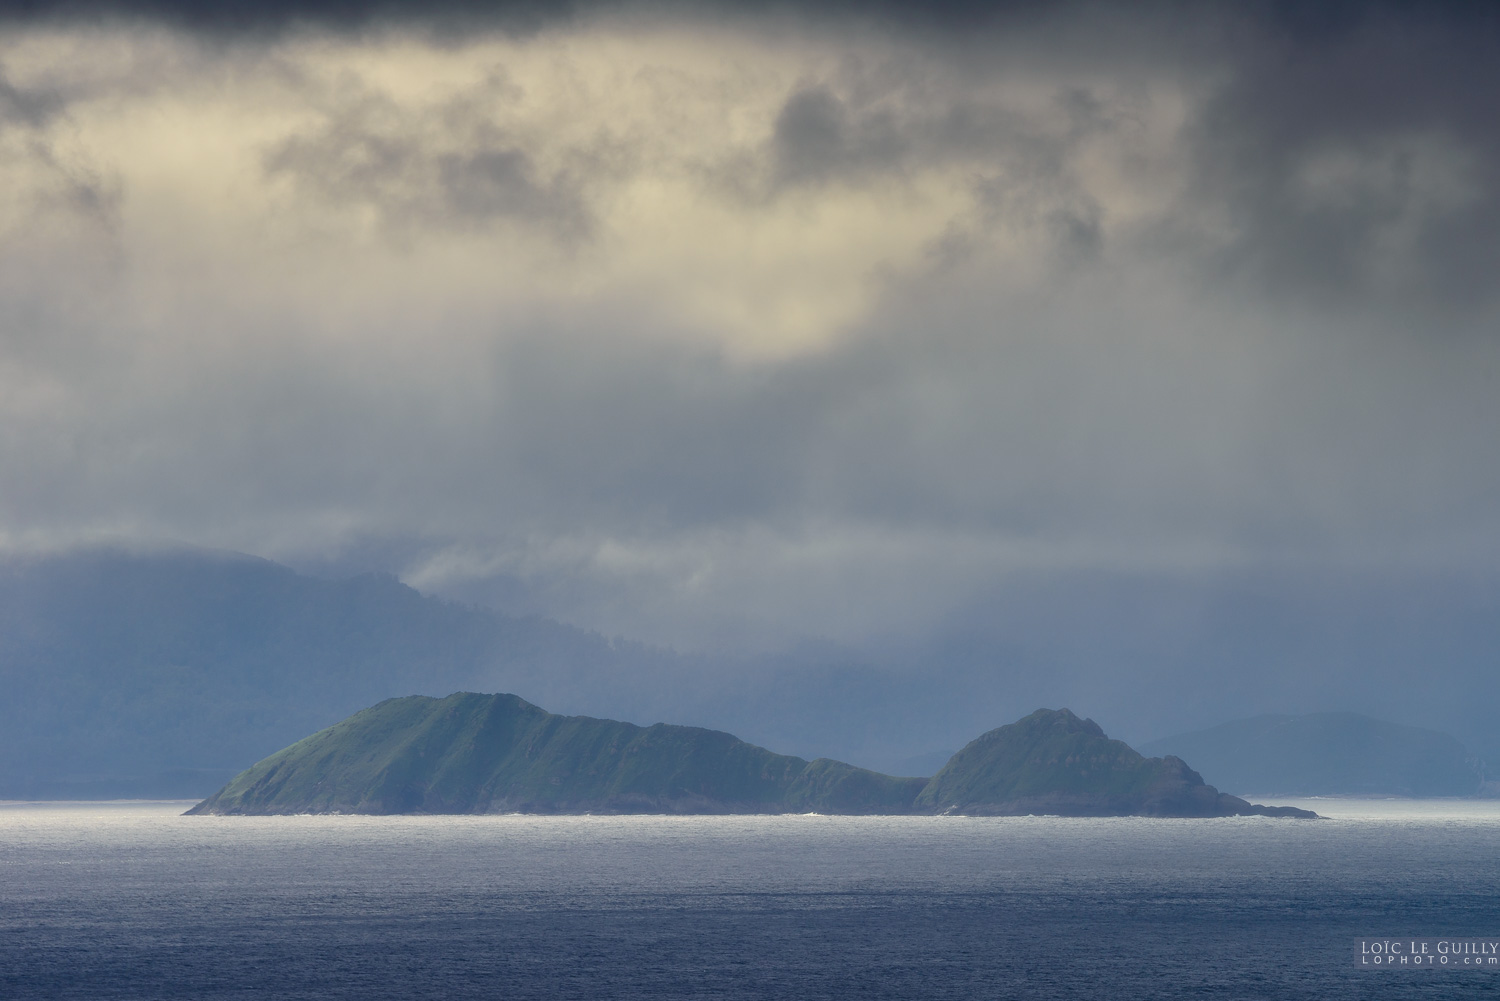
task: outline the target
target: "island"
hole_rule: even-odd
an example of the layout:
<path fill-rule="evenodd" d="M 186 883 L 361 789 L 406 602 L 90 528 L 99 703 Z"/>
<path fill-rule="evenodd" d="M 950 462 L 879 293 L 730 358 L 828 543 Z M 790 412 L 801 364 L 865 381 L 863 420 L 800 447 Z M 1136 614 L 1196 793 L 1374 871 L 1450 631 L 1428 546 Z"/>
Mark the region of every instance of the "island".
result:
<path fill-rule="evenodd" d="M 664 724 L 646 726 L 589 717 L 554 715 L 514 695 L 457 693 L 444 698 L 413 696 L 386 700 L 293 744 L 250 767 L 187 813 L 200 815 L 553 813 L 558 814 L 920 814 L 1202 817 L 1245 816 L 1316 817 L 1306 810 L 1260 806 L 1220 793 L 1177 758 L 1146 758 L 1067 709 L 1043 710 L 984 734 L 962 749 L 932 778 L 890 776 L 829 759 L 810 760 L 772 752 L 716 730 Z"/>
<path fill-rule="evenodd" d="M 1147 758 L 1122 741 L 1108 738 L 1092 719 L 1081 719 L 1067 709 L 1041 709 L 1012 724 L 989 731 L 962 748 L 921 789 L 912 804 L 914 812 L 960 813 L 970 815 L 1017 815 L 1203 817 L 1239 816 L 1316 817 L 1313 813 L 1295 808 L 1260 806 L 1220 792 L 1177 756 Z"/>

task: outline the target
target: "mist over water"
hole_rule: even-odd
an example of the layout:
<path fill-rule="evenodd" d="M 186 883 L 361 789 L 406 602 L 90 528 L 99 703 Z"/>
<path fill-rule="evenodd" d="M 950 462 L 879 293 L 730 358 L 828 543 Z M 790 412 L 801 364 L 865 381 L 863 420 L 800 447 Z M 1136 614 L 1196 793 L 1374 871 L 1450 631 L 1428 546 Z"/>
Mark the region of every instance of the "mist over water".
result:
<path fill-rule="evenodd" d="M 1500 920 L 1500 875 L 1491 858 L 1500 832 L 1500 802 L 1316 800 L 1326 821 L 900 817 L 355 817 L 181 818 L 185 803 L 0 805 L 0 993 L 9 998 L 458 997 L 1057 997 L 1466 997 L 1492 994 L 1500 971 L 1359 971 L 1351 958 L 1356 939 L 1377 936 L 1494 936 Z"/>

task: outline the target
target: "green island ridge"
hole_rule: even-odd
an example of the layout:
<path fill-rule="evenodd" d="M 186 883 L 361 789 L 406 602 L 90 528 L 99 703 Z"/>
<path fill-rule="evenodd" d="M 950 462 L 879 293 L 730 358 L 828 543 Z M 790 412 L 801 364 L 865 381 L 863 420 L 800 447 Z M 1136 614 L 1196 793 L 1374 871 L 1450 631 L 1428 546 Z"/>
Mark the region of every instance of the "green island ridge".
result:
<path fill-rule="evenodd" d="M 1209 817 L 1253 815 L 1312 818 L 1316 814 L 1287 807 L 1264 807 L 1220 793 L 1177 757 L 1147 758 L 1066 709 L 1037 711 L 1017 722 L 988 732 L 964 747 L 933 778 L 893 777 L 836 761 L 777 754 L 717 730 L 662 724 L 644 727 L 611 720 L 551 714 L 514 695 L 457 693 L 442 699 L 414 696 L 386 700 L 291 745 L 237 775 L 222 789 L 187 812 L 212 815 L 580 813 L 752 814 L 807 813 L 884 815 L 917 814 Z"/>

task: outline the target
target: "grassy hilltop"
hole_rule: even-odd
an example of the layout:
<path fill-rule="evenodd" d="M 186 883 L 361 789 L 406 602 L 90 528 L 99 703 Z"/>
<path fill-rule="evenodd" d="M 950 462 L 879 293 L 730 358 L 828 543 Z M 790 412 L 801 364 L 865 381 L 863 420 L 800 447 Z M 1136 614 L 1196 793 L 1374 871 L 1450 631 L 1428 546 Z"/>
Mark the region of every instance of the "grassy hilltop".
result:
<path fill-rule="evenodd" d="M 1109 739 L 1093 720 L 1079 718 L 1067 709 L 1035 711 L 1015 724 L 991 730 L 962 749 L 930 780 L 914 800 L 915 809 L 927 811 L 953 810 L 971 814 L 1007 815 L 1033 813 L 1078 815 L 1217 816 L 1278 812 L 1278 808 L 1259 807 L 1218 792 L 1177 757 L 1147 758 L 1121 741 Z"/>
<path fill-rule="evenodd" d="M 307 812 L 388 813 L 579 812 L 752 813 L 798 811 L 853 813 L 903 813 L 926 780 L 895 778 L 826 759 L 814 761 L 774 753 L 715 730 L 662 724 L 646 727 L 618 721 L 553 715 L 515 696 L 460 693 L 441 699 L 417 696 L 387 700 L 291 746 L 250 768 L 192 813 L 262 813 Z"/>

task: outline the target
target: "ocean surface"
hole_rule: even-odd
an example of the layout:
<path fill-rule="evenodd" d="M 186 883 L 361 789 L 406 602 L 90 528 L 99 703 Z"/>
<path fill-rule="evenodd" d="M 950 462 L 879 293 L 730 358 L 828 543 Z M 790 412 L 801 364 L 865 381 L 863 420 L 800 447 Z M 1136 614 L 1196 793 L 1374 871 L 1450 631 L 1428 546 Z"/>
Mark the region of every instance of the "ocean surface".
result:
<path fill-rule="evenodd" d="M 1324 821 L 1010 818 L 666 817 L 180 817 L 188 803 L 0 804 L 0 999 L 434 998 L 902 998 L 1500 998 L 1500 969 L 1369 970 L 1357 966 L 1357 942 L 1371 937 L 1500 937 L 1500 802 L 1295 801 L 1332 818 Z"/>

